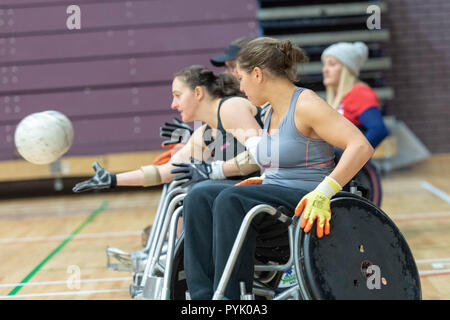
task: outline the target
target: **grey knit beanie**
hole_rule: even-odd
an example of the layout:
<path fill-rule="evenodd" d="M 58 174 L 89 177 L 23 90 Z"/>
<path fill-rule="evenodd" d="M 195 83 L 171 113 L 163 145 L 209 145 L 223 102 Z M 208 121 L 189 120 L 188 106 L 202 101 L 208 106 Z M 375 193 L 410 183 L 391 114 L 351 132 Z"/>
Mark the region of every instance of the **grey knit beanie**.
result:
<path fill-rule="evenodd" d="M 368 57 L 368 49 L 367 45 L 362 42 L 356 42 L 352 43 L 348 42 L 341 42 L 332 45 L 325 49 L 322 54 L 321 59 L 323 63 L 325 56 L 332 56 L 336 58 L 342 62 L 346 66 L 357 76 L 358 76 L 362 65 L 364 64 Z"/>

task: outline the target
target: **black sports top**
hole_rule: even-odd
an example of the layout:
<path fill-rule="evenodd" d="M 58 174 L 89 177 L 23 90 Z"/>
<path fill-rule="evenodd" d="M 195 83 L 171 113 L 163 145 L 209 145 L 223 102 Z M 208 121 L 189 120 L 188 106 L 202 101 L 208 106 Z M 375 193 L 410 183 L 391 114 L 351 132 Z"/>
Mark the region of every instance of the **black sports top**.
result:
<path fill-rule="evenodd" d="M 223 102 L 234 96 L 230 96 L 221 99 L 219 103 L 217 115 L 218 120 L 216 137 L 212 138 L 212 128 L 208 125 L 206 125 L 203 135 L 203 140 L 207 148 L 204 155 L 204 159 L 219 160 L 226 161 L 232 159 L 245 150 L 245 147 L 236 139 L 232 133 L 226 131 L 222 124 L 220 114 L 220 110 Z M 255 118 L 262 129 L 264 125 L 262 121 L 264 108 L 257 107 L 257 111 Z"/>

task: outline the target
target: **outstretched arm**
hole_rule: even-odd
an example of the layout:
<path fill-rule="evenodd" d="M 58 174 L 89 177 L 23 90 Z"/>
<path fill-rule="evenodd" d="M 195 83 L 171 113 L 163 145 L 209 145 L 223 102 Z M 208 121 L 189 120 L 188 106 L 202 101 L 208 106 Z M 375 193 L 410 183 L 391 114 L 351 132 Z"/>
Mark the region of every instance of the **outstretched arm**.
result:
<path fill-rule="evenodd" d="M 201 137 L 204 129 L 204 125 L 196 130 L 190 137 L 186 144 L 177 152 L 173 156 L 170 161 L 162 165 L 157 166 L 153 165 L 143 166 L 140 169 L 128 172 L 117 174 L 117 186 L 152 186 L 161 184 L 171 182 L 175 176 L 171 171 L 176 168 L 172 163 L 189 163 L 191 157 L 200 156 L 203 150 Z"/>
<path fill-rule="evenodd" d="M 155 186 L 172 181 L 175 175 L 171 173 L 171 169 L 177 168 L 171 163 L 178 162 L 189 162 L 191 157 L 202 152 L 202 144 L 198 145 L 198 138 L 203 131 L 203 127 L 199 127 L 194 133 L 185 146 L 172 157 L 171 161 L 165 164 L 157 166 L 153 165 L 143 166 L 139 169 L 122 173 L 114 174 L 103 168 L 96 162 L 93 165 L 95 172 L 93 177 L 77 184 L 72 190 L 77 193 L 97 189 L 113 188 L 117 186 Z"/>

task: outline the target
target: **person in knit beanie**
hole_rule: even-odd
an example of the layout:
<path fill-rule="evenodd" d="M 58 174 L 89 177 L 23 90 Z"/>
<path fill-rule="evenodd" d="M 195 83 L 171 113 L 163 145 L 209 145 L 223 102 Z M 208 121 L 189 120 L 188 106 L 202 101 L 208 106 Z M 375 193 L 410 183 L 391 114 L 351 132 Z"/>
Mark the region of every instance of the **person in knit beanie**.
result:
<path fill-rule="evenodd" d="M 340 113 L 363 131 L 366 137 L 373 147 L 376 148 L 388 134 L 386 127 L 383 121 L 378 99 L 373 89 L 359 79 L 360 70 L 368 58 L 369 49 L 363 42 L 340 42 L 330 46 L 323 51 L 321 58 L 323 65 L 322 71 L 323 77 L 323 83 L 326 88 L 327 96 L 327 102 Z"/>

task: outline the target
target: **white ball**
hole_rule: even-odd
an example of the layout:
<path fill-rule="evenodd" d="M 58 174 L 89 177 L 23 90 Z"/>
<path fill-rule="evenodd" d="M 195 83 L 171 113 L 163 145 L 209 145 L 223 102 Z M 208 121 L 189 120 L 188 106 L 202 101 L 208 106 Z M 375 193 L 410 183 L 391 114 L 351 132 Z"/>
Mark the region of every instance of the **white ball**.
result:
<path fill-rule="evenodd" d="M 22 119 L 15 130 L 15 143 L 18 153 L 26 160 L 35 164 L 48 164 L 57 160 L 69 150 L 72 144 L 74 132 L 71 122 L 65 115 L 57 111 L 50 110 L 31 114 Z"/>

